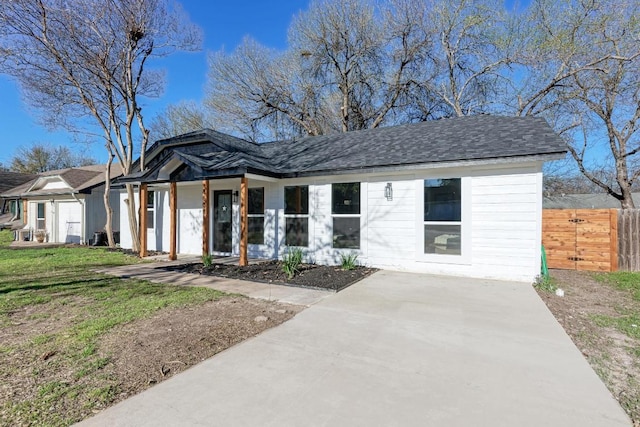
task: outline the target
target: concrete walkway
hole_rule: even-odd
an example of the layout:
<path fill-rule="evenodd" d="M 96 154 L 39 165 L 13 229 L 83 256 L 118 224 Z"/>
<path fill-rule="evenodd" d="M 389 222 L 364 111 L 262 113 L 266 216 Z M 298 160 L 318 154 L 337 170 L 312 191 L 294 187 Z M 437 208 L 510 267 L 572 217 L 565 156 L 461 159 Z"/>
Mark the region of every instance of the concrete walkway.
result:
<path fill-rule="evenodd" d="M 99 269 L 95 271 L 119 277 L 142 279 L 157 283 L 162 283 L 183 286 L 195 286 L 206 287 L 230 293 L 244 295 L 249 297 L 300 305 L 310 306 L 335 293 L 328 291 L 252 282 L 204 275 L 190 274 L 166 270 L 161 267 L 201 261 L 199 257 L 187 258 L 182 256 L 178 261 L 161 261 L 153 263 L 145 263 Z M 237 260 L 226 260 L 230 262 L 237 262 Z M 222 262 L 219 258 L 215 262 Z"/>
<path fill-rule="evenodd" d="M 631 422 L 529 284 L 417 275 L 382 271 L 307 309 L 286 323 L 242 343 L 182 373 L 83 422 L 81 426 L 367 426 L 548 426 L 629 426 Z"/>

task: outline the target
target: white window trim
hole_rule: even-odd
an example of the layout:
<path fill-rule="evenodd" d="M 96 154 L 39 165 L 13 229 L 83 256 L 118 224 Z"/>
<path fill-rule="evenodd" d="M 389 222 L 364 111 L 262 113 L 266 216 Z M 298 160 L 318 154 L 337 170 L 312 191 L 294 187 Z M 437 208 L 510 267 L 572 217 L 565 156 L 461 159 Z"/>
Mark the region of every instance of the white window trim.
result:
<path fill-rule="evenodd" d="M 38 230 L 46 230 L 47 228 L 47 220 L 46 222 L 47 214 L 47 209 L 46 202 L 44 201 L 38 201 L 40 202 L 36 202 L 35 206 L 36 218 L 36 225 L 35 229 Z M 44 205 L 43 206 L 43 215 L 41 218 L 39 215 L 39 208 L 38 210 L 40 204 Z M 43 227 L 39 227 L 41 220 L 42 222 Z"/>
<path fill-rule="evenodd" d="M 261 244 L 252 243 L 248 243 L 249 245 L 254 246 L 264 246 L 266 240 L 265 236 L 266 232 L 265 227 L 265 213 L 266 209 L 265 207 L 266 193 L 266 189 L 263 185 L 262 187 L 250 187 L 250 189 L 258 188 L 262 188 L 263 190 L 263 212 L 260 214 L 247 214 L 248 219 L 249 218 L 262 218 L 263 222 L 263 243 Z"/>
<path fill-rule="evenodd" d="M 331 249 L 339 251 L 362 251 L 363 243 L 363 233 L 364 233 L 362 221 L 363 215 L 363 185 L 362 181 L 342 181 L 338 182 L 332 182 L 329 189 L 330 193 L 331 207 L 330 206 L 331 228 L 331 233 L 330 237 L 331 245 Z M 360 201 L 359 199 L 360 213 L 358 214 L 333 214 L 333 184 L 352 184 L 357 182 L 360 185 L 359 192 Z M 359 248 L 337 248 L 333 246 L 334 239 L 333 218 L 359 218 Z"/>
<path fill-rule="evenodd" d="M 147 204 L 147 216 L 150 212 L 151 213 L 153 218 L 153 226 L 149 228 L 149 222 L 147 218 L 147 229 L 150 230 L 155 230 L 156 220 L 155 211 L 157 196 L 157 191 L 155 191 L 150 189 L 149 188 L 148 193 L 153 193 L 153 202 L 150 206 L 148 202 L 149 201 L 145 201 Z"/>
<path fill-rule="evenodd" d="M 424 176 L 416 181 L 416 246 L 415 250 L 417 262 L 451 264 L 470 265 L 472 260 L 472 241 L 471 237 L 472 225 L 471 210 L 472 206 L 471 193 L 471 182 L 472 178 L 467 176 L 456 176 L 448 174 L 439 174 L 441 175 Z M 445 179 L 448 178 L 461 178 L 461 222 L 436 222 L 442 225 L 460 225 L 461 229 L 461 255 L 433 254 L 428 254 L 424 253 L 424 183 L 425 179 Z"/>
<path fill-rule="evenodd" d="M 297 248 L 303 248 L 310 249 L 311 247 L 312 237 L 311 233 L 312 225 L 310 218 L 310 213 L 312 192 L 312 186 L 308 184 L 293 184 L 291 185 L 285 185 L 282 187 L 284 220 L 283 247 L 286 248 L 290 247 Z M 307 201 L 308 205 L 307 208 L 308 214 L 286 214 L 286 200 L 285 191 L 286 187 L 304 187 L 307 187 Z M 287 244 L 287 231 L 286 224 L 287 218 L 307 218 L 307 245 L 304 246 L 290 245 Z"/>

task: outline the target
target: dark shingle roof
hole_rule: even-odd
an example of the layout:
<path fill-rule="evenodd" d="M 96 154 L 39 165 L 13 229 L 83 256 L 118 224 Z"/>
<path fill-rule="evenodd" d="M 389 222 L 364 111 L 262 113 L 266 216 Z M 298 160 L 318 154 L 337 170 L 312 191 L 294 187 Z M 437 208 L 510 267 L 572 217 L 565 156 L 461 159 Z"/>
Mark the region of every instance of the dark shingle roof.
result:
<path fill-rule="evenodd" d="M 8 190 L 23 184 L 34 179 L 37 175 L 19 173 L 0 170 L 0 194 L 1 194 Z"/>
<path fill-rule="evenodd" d="M 202 177 L 213 177 L 220 171 L 234 170 L 238 172 L 262 172 L 281 177 L 327 174 L 376 168 L 447 163 L 542 156 L 546 158 L 557 158 L 567 153 L 564 142 L 543 119 L 531 117 L 508 117 L 479 115 L 328 135 L 257 144 L 209 130 L 195 132 L 155 143 L 150 151 L 156 156 L 163 148 L 170 151 L 185 163 L 202 170 Z M 132 175 L 126 178 L 152 182 L 154 178 L 153 173 L 146 172 Z M 203 150 L 203 141 L 209 142 Z M 166 155 L 157 157 L 166 159 Z"/>

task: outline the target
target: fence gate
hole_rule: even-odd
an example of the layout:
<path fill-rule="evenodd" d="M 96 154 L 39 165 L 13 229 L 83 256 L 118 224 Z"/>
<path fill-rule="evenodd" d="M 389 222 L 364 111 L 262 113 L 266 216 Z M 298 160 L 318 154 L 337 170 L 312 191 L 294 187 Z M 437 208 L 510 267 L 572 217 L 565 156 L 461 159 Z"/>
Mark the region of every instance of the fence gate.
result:
<path fill-rule="evenodd" d="M 544 209 L 543 213 L 542 230 L 542 242 L 546 251 L 548 268 L 570 269 L 593 271 L 614 271 L 618 270 L 617 209 Z"/>

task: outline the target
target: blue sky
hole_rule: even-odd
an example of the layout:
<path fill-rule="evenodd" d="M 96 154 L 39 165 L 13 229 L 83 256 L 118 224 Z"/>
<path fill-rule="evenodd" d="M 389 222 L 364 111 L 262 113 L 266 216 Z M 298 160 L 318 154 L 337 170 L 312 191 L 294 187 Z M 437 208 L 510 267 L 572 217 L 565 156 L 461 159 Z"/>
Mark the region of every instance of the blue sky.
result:
<path fill-rule="evenodd" d="M 179 53 L 164 59 L 157 65 L 166 70 L 166 86 L 164 95 L 158 99 L 145 99 L 144 112 L 145 118 L 150 122 L 154 115 L 165 106 L 183 99 L 201 100 L 207 71 L 207 52 L 222 50 L 231 51 L 239 44 L 244 36 L 250 35 L 261 43 L 274 48 L 285 48 L 287 39 L 287 29 L 294 15 L 308 7 L 308 0 L 267 1 L 263 0 L 237 0 L 230 2 L 199 0 L 181 0 L 181 4 L 192 20 L 203 29 L 204 35 L 203 49 L 196 53 Z M 22 103 L 17 85 L 6 77 L 0 75 L 0 163 L 7 165 L 19 146 L 28 147 L 35 143 L 49 143 L 54 146 L 66 145 L 75 151 L 85 147 L 73 142 L 73 136 L 64 131 L 49 131 L 38 123 L 37 114 Z M 101 162 L 106 161 L 103 142 L 97 138 L 90 148 L 89 154 Z"/>

